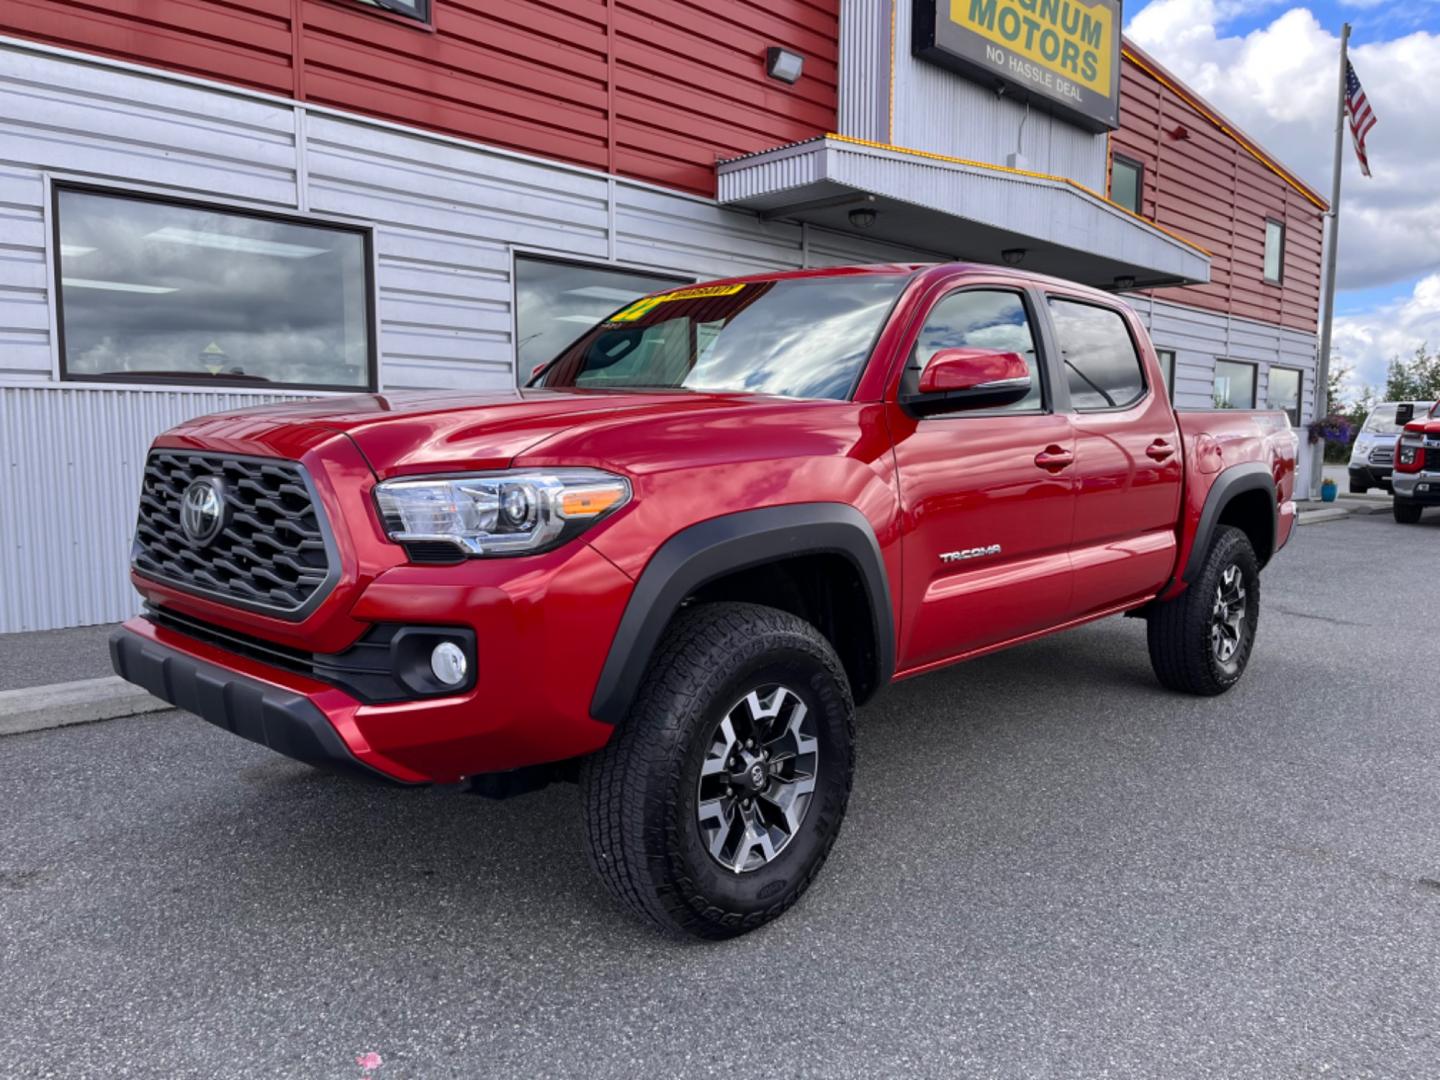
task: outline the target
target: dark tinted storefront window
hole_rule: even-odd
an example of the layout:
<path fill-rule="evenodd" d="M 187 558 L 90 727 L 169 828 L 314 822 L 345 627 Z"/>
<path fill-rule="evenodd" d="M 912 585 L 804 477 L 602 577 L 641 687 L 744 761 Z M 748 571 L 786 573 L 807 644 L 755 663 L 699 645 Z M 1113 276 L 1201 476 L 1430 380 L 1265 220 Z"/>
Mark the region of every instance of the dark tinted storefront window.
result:
<path fill-rule="evenodd" d="M 1217 359 L 1215 368 L 1213 398 L 1215 409 L 1251 409 L 1255 408 L 1256 366 L 1249 363 Z"/>
<path fill-rule="evenodd" d="M 1174 394 L 1174 383 L 1176 354 L 1174 350 L 1164 349 L 1157 349 L 1156 353 L 1161 369 L 1168 396 L 1173 400 Z"/>
<path fill-rule="evenodd" d="M 56 191 L 63 373 L 66 378 L 291 385 L 319 388 L 353 389 L 373 386 L 368 241 L 365 231 L 134 197 L 63 188 Z"/>
<path fill-rule="evenodd" d="M 549 360 L 605 316 L 640 297 L 688 283 L 688 279 L 646 274 L 612 268 L 531 257 L 516 257 L 515 275 L 518 381 L 525 384 L 536 366 Z"/>
<path fill-rule="evenodd" d="M 1291 426 L 1299 427 L 1300 422 L 1300 407 L 1302 383 L 1302 372 L 1298 370 L 1273 366 L 1269 369 L 1267 384 L 1267 404 L 1269 408 L 1284 410 L 1289 415 Z"/>

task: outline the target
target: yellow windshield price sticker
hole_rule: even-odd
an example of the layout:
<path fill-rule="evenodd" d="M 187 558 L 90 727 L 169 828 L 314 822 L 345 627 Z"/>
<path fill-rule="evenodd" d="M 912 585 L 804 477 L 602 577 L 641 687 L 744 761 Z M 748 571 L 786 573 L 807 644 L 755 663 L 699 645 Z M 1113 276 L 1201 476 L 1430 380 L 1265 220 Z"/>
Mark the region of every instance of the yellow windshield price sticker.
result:
<path fill-rule="evenodd" d="M 739 293 L 745 287 L 743 283 L 729 285 L 703 286 L 683 289 L 641 299 L 633 303 L 611 317 L 608 321 L 612 323 L 637 321 L 644 317 L 661 304 L 676 301 L 729 296 Z"/>

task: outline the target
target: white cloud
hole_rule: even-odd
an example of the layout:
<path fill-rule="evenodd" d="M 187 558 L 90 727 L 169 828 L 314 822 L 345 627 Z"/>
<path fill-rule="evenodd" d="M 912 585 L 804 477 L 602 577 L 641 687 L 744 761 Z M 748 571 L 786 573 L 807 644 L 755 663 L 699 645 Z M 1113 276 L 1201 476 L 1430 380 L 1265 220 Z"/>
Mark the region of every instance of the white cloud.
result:
<path fill-rule="evenodd" d="M 1347 383 L 1352 393 L 1367 384 L 1383 392 L 1387 363 L 1396 355 L 1409 359 L 1419 345 L 1428 344 L 1431 352 L 1440 349 L 1440 271 L 1428 275 L 1417 282 L 1410 296 L 1362 315 L 1336 317 L 1334 328 L 1334 345 L 1338 355 L 1336 363 L 1352 369 Z"/>
<path fill-rule="evenodd" d="M 1339 39 L 1306 8 L 1295 7 L 1278 14 L 1271 22 L 1244 35 L 1226 35 L 1222 27 L 1242 9 L 1230 0 L 1153 0 L 1130 21 L 1128 34 L 1325 196 L 1329 197 Z M 1373 178 L 1362 178 L 1347 139 L 1342 207 L 1339 288 L 1364 288 L 1413 279 L 1440 269 L 1440 77 L 1440 34 L 1419 31 L 1386 41 L 1352 40 L 1351 57 L 1379 121 L 1367 140 Z"/>

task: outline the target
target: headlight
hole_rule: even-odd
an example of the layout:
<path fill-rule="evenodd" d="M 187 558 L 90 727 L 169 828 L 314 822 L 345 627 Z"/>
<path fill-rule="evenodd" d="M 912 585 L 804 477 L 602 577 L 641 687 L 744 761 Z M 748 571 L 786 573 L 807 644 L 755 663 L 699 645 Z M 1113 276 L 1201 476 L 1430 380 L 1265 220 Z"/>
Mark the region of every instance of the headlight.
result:
<path fill-rule="evenodd" d="M 530 554 L 561 544 L 626 503 L 630 499 L 631 487 L 625 478 L 591 468 L 513 471 L 382 482 L 376 489 L 377 503 L 387 536 L 398 543 L 449 542 L 467 556 L 492 556 Z"/>

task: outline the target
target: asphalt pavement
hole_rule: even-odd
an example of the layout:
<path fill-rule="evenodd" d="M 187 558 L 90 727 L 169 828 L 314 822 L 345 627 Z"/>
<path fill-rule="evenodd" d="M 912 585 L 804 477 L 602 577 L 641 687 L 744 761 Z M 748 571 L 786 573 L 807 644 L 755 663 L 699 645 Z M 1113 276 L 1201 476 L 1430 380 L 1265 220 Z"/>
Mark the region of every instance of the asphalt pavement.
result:
<path fill-rule="evenodd" d="M 561 786 L 498 804 L 448 791 L 394 792 L 314 773 L 176 712 L 0 739 L 0 1075 L 30 1078 L 357 1078 L 356 1054 L 380 1053 L 379 1080 L 556 1076 L 613 1077 L 1435 1077 L 1440 1063 L 1440 737 L 1433 622 L 1440 605 L 1440 513 L 1408 528 L 1375 514 L 1304 529 L 1264 576 L 1260 638 L 1246 679 L 1222 699 L 1190 699 L 1163 692 L 1150 676 L 1140 621 L 1113 619 L 889 689 L 861 713 L 858 778 L 846 827 L 818 884 L 783 920 L 734 943 L 677 943 L 631 921 L 610 904 L 584 865 L 575 790 Z"/>

